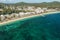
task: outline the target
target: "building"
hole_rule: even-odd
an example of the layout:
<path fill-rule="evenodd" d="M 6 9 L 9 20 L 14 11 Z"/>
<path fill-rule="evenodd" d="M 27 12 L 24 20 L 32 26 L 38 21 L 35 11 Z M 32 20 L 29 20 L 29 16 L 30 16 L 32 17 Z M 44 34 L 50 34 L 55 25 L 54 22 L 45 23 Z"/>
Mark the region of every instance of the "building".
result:
<path fill-rule="evenodd" d="M 4 11 L 2 10 L 4 9 L 0 9 L 0 12 Z"/>
<path fill-rule="evenodd" d="M 23 12 L 19 12 L 19 16 L 22 17 L 26 14 Z"/>
<path fill-rule="evenodd" d="M 5 21 L 5 16 L 4 15 L 0 15 L 0 20 L 1 22 Z"/>

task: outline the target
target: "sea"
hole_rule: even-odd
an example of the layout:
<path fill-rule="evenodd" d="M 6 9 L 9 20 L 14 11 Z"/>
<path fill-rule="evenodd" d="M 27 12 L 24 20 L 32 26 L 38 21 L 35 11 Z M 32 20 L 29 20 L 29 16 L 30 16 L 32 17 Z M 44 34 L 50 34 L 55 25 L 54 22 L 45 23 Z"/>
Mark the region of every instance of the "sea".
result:
<path fill-rule="evenodd" d="M 4 25 L 0 25 L 0 40 L 60 40 L 60 13 L 56 13 L 52 14 L 48 14 L 43 16 L 39 16 L 28 18 L 21 20 L 20 20 L 13 22 L 8 23 Z"/>

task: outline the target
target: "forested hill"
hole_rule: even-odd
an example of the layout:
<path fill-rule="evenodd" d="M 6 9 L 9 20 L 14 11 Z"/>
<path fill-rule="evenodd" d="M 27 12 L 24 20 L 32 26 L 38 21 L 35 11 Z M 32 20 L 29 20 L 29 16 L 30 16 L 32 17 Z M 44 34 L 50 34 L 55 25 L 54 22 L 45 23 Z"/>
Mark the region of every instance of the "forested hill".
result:
<path fill-rule="evenodd" d="M 0 3 L 0 7 L 5 5 L 9 5 L 8 6 L 10 5 L 17 6 L 25 6 L 23 5 L 28 6 L 34 6 L 38 7 L 36 6 L 45 7 L 59 7 L 60 9 L 60 2 L 56 1 L 52 2 L 48 2 L 36 3 L 31 3 L 19 2 L 14 4 L 10 4 Z"/>
<path fill-rule="evenodd" d="M 35 6 L 46 7 L 60 7 L 60 2 L 55 1 L 53 2 L 48 2 L 36 3 L 25 3 L 23 2 L 17 3 L 14 5 L 24 5 Z"/>

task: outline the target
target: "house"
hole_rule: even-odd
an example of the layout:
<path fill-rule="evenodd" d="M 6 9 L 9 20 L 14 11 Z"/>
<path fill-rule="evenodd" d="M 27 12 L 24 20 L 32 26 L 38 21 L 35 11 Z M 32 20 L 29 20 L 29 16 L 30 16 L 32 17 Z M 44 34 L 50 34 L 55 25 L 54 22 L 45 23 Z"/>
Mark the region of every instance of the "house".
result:
<path fill-rule="evenodd" d="M 38 14 L 46 12 L 47 8 L 41 8 L 39 7 L 35 9 L 35 12 Z"/>
<path fill-rule="evenodd" d="M 16 19 L 14 18 L 15 16 L 13 12 L 12 14 L 10 14 L 11 21 L 12 19 Z"/>
<path fill-rule="evenodd" d="M 14 14 L 15 18 L 19 18 L 19 14 L 15 13 Z"/>
<path fill-rule="evenodd" d="M 8 7 L 12 10 L 12 9 L 15 10 L 15 7 L 13 6 Z"/>
<path fill-rule="evenodd" d="M 22 8 L 18 6 L 17 8 L 16 6 L 16 10 L 22 10 Z"/>
<path fill-rule="evenodd" d="M 5 16 L 4 15 L 0 15 L 0 20 L 1 22 L 5 21 Z"/>
<path fill-rule="evenodd" d="M 28 5 L 27 10 L 34 11 L 35 10 L 33 6 L 29 6 Z"/>
<path fill-rule="evenodd" d="M 48 8 L 42 8 L 44 11 L 45 13 L 47 9 L 48 11 Z"/>
<path fill-rule="evenodd" d="M 10 7 L 6 6 L 4 8 L 8 9 Z"/>
<path fill-rule="evenodd" d="M 19 16 L 22 17 L 26 14 L 23 12 L 19 12 Z"/>
<path fill-rule="evenodd" d="M 36 13 L 34 12 L 30 12 L 30 15 L 34 15 Z"/>
<path fill-rule="evenodd" d="M 4 11 L 2 10 L 4 9 L 0 9 L 0 12 Z"/>
<path fill-rule="evenodd" d="M 7 15 L 3 15 L 5 16 L 5 20 L 10 20 L 11 18 L 9 14 L 5 14 Z"/>
<path fill-rule="evenodd" d="M 48 12 L 58 11 L 55 9 L 47 9 L 49 10 L 45 10 Z"/>
<path fill-rule="evenodd" d="M 36 9 L 35 12 L 37 14 L 41 13 L 42 11 L 42 9 Z"/>

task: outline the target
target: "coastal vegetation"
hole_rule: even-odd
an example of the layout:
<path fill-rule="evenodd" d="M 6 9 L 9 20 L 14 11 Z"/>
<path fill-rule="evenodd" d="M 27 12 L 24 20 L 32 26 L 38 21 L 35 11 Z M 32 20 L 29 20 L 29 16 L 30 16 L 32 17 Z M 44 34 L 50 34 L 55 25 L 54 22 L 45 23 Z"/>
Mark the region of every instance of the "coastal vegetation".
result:
<path fill-rule="evenodd" d="M 55 9 L 53 8 L 58 8 L 60 11 L 60 2 L 56 1 L 52 1 L 54 2 L 49 2 L 37 3 L 29 3 L 21 2 L 13 4 L 0 3 L 0 9 L 3 9 L 5 11 L 1 12 L 0 13 L 1 14 L 8 14 L 21 12 L 24 11 L 22 12 L 27 12 L 23 10 L 12 10 L 9 8 L 7 9 L 4 7 L 8 6 L 8 7 L 12 6 L 17 7 L 17 6 L 21 6 L 22 9 L 24 6 L 33 6 L 38 7 L 51 9 L 51 8 Z"/>
<path fill-rule="evenodd" d="M 45 12 L 55 12 L 59 10 L 60 10 L 60 2 L 54 1 L 55 2 L 50 2 L 36 3 L 28 3 L 22 2 L 14 4 L 10 4 L 0 3 L 0 24 L 1 22 L 0 27 L 0 40 L 60 40 L 60 12 L 58 13 L 59 12 L 52 14 L 54 13 L 50 13 L 50 15 L 41 15 L 40 17 L 40 14 L 46 14 L 44 13 L 48 14 Z M 33 18 L 31 18 L 27 17 L 30 16 Z M 20 18 L 24 19 L 23 20 L 20 20 Z M 26 19 L 25 19 L 22 18 L 26 17 Z M 35 17 L 36 15 L 38 17 Z M 6 24 L 4 24 L 5 21 Z M 33 15 L 34 17 L 32 17 Z M 16 20 L 17 19 L 19 20 Z"/>
<path fill-rule="evenodd" d="M 54 2 L 48 2 L 36 3 L 29 3 L 21 2 L 13 4 L 10 4 L 0 3 L 0 6 L 1 4 L 0 8 L 3 8 L 5 5 L 10 6 L 10 5 L 13 6 L 23 6 L 21 7 L 26 6 L 34 6 L 39 7 L 37 6 L 42 7 L 48 7 L 52 8 L 56 7 L 60 8 L 60 2 L 56 1 L 52 1 Z"/>
<path fill-rule="evenodd" d="M 8 20 L 12 20 L 18 18 L 25 17 L 33 15 L 41 14 L 42 13 L 51 12 L 60 11 L 60 7 L 59 9 L 60 5 L 59 6 L 60 2 L 55 1 L 53 2 L 49 2 L 37 3 L 27 3 L 23 2 L 17 3 L 12 4 L 0 3 L 0 21 L 2 22 L 3 20 L 3 22 Z"/>

